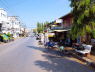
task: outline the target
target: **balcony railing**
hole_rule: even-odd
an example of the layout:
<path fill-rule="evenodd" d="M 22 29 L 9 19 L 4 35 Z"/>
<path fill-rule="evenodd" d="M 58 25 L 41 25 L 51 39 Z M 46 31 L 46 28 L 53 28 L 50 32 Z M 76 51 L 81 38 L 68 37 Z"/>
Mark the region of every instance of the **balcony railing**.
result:
<path fill-rule="evenodd" d="M 59 30 L 62 29 L 60 30 L 65 29 L 71 29 L 72 25 L 68 26 L 65 27 L 63 26 L 64 27 L 61 26 L 57 27 L 59 26 L 53 27 L 51 27 L 51 30 L 55 30 L 55 29 Z"/>

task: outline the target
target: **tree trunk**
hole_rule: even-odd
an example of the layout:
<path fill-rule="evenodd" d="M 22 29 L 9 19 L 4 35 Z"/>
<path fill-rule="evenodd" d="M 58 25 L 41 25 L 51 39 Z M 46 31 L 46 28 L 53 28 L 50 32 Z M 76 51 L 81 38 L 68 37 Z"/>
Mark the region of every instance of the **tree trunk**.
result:
<path fill-rule="evenodd" d="M 86 42 L 87 44 L 91 44 L 91 35 L 92 34 L 88 33 L 86 35 Z"/>

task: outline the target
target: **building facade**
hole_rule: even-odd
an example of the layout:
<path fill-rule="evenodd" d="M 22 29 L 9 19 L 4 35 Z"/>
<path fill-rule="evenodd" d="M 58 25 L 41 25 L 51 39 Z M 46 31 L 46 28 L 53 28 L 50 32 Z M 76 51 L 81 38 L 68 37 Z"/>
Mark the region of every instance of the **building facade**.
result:
<path fill-rule="evenodd" d="M 8 19 L 10 27 L 10 33 L 14 35 L 13 36 L 14 38 L 19 37 L 19 35 L 21 31 L 21 23 L 18 17 L 16 16 L 8 16 Z"/>
<path fill-rule="evenodd" d="M 62 25 L 63 23 L 63 28 L 71 29 L 70 28 L 72 27 L 73 21 L 73 15 L 70 13 L 60 18 L 61 20 L 62 18 L 63 22 Z"/>
<path fill-rule="evenodd" d="M 7 13 L 4 9 L 0 8 L 0 32 L 7 33 L 8 31 L 9 25 L 7 17 L 8 17 L 7 14 Z"/>
<path fill-rule="evenodd" d="M 12 34 L 14 38 L 16 38 L 22 35 L 24 35 L 26 30 L 24 29 L 26 29 L 23 25 L 23 24 L 18 16 L 8 16 L 7 11 L 6 11 L 2 8 L 0 8 L 0 33 L 7 33 L 5 34 L 9 33 Z"/>

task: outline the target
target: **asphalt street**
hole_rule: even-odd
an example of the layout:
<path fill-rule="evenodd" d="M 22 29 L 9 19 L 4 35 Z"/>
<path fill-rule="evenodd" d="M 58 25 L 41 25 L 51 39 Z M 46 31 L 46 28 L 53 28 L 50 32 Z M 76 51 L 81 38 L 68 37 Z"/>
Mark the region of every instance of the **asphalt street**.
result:
<path fill-rule="evenodd" d="M 36 41 L 35 37 L 28 37 L 26 38 L 22 38 L 18 39 L 13 42 L 8 43 L 4 44 L 0 44 L 0 72 L 94 72 L 94 70 L 87 66 L 79 63 L 75 61 L 68 59 L 70 58 L 60 57 L 56 56 L 55 52 L 48 50 L 37 44 L 39 43 Z"/>

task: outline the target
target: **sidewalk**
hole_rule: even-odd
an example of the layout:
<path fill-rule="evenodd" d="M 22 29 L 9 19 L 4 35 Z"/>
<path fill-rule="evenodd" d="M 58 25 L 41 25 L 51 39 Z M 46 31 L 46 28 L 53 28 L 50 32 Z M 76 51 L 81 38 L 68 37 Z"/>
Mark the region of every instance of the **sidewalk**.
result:
<path fill-rule="evenodd" d="M 72 58 L 71 59 L 83 64 L 85 64 L 94 68 L 95 68 L 95 58 L 94 60 L 90 59 L 92 58 L 82 57 L 78 55 L 77 54 L 73 48 L 69 47 L 65 47 L 65 50 L 67 50 L 69 54 L 66 56 L 70 55 L 68 56 L 72 56 Z M 59 56 L 64 56 L 64 54 L 60 52 L 61 55 Z M 54 50 L 56 51 L 58 51 L 58 49 L 57 49 Z M 53 49 L 51 49 L 52 50 L 53 52 Z M 55 52 L 57 53 L 59 52 Z"/>
<path fill-rule="evenodd" d="M 58 50 L 58 48 L 49 49 L 48 51 L 49 51 L 54 55 L 55 53 L 55 56 L 60 57 L 65 57 L 63 56 L 70 58 L 70 59 L 82 64 L 86 64 L 88 66 L 95 68 L 95 60 L 90 59 L 92 58 L 82 57 L 78 55 L 77 54 L 73 48 L 71 47 L 65 47 L 65 50 L 69 50 L 68 51 L 69 54 L 65 56 L 63 53 Z M 45 47 L 42 45 L 38 45 L 41 46 L 42 46 L 43 49 Z M 70 56 L 72 57 L 67 57 Z"/>
<path fill-rule="evenodd" d="M 3 43 L 5 42 L 0 42 L 0 46 L 2 44 L 5 44 L 13 42 L 13 41 L 9 41 L 11 42 Z M 21 38 L 25 38 L 23 37 L 17 37 L 19 38 L 14 38 L 14 41 L 19 39 Z"/>
<path fill-rule="evenodd" d="M 94 60 L 95 56 L 92 56 L 92 55 L 88 57 L 83 57 L 76 54 L 78 53 L 73 50 L 70 50 L 69 53 L 71 54 L 76 58 L 86 63 L 87 65 L 92 67 L 95 68 L 95 58 Z M 93 57 L 93 58 L 92 59 L 92 57 Z"/>

